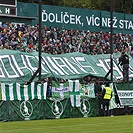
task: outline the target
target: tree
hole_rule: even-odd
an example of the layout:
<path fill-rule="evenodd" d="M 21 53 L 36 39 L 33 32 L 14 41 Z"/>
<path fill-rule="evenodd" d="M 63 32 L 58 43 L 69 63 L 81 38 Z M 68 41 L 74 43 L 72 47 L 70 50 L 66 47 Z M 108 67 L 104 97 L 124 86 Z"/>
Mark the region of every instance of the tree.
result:
<path fill-rule="evenodd" d="M 110 11 L 110 0 L 42 0 L 42 3 L 46 5 L 64 6 L 71 7 L 80 8 L 84 8 L 97 10 L 101 10 Z M 133 0 L 113 0 L 114 2 L 114 11 L 117 12 L 125 13 L 130 14 L 132 13 L 132 6 Z M 34 3 L 34 0 L 18 0 L 19 3 L 19 1 L 22 2 L 27 2 Z"/>

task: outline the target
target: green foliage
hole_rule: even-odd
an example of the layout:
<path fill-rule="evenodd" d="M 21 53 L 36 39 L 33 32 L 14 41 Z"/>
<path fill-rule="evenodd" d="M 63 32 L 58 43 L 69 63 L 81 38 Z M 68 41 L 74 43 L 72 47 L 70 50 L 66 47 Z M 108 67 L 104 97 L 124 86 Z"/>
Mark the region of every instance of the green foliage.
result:
<path fill-rule="evenodd" d="M 42 0 L 42 3 L 48 5 L 66 6 L 68 7 L 83 8 L 93 9 L 97 10 L 101 10 L 110 11 L 110 0 Z M 113 0 L 113 7 L 115 12 L 118 12 L 130 14 L 132 13 L 132 3 L 133 1 L 131 0 Z M 34 3 L 33 1 L 35 0 L 18 0 L 18 2 L 27 2 Z"/>
<path fill-rule="evenodd" d="M 57 0 L 47 0 L 43 3 L 46 4 L 54 5 L 63 6 L 73 7 L 80 8 L 85 8 L 99 10 L 103 10 L 110 11 L 110 0 L 61 0 L 63 1 Z M 115 12 L 127 13 L 131 13 L 132 11 L 132 0 L 113 0 L 113 7 Z"/>
<path fill-rule="evenodd" d="M 115 10 L 116 12 L 127 13 L 129 14 L 132 13 L 132 6 L 133 0 L 115 0 Z"/>

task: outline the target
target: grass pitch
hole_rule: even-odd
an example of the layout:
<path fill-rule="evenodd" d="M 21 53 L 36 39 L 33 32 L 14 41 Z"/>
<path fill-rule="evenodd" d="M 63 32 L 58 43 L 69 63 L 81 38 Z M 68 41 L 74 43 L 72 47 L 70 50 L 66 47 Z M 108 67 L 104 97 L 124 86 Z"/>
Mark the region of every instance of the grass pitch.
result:
<path fill-rule="evenodd" d="M 125 116 L 104 117 L 97 117 L 81 118 L 77 118 L 61 119 L 57 119 L 39 120 L 23 121 L 5 122 L 0 122 L 0 133 L 133 133 L 133 116 L 131 115 L 127 115 Z"/>

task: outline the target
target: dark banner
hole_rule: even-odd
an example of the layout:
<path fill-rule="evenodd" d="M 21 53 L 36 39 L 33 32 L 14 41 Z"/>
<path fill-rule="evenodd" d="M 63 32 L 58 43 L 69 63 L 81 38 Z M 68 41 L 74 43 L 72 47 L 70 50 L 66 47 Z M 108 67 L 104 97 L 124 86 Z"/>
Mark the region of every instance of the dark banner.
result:
<path fill-rule="evenodd" d="M 45 106 L 45 101 L 41 100 L 33 100 L 31 101 L 7 101 L 9 102 L 1 101 L 0 104 L 0 120 L 10 121 L 19 120 L 29 120 L 38 119 L 42 119 L 44 118 Z"/>
<path fill-rule="evenodd" d="M 95 99 L 91 99 L 87 98 L 85 99 L 81 99 L 81 107 L 77 108 L 78 107 L 73 107 L 72 108 L 69 97 L 68 99 L 56 99 L 50 98 L 46 100 L 40 100 L 22 101 L 1 101 L 0 104 L 0 121 L 6 121 L 25 120 L 33 120 L 42 119 L 61 118 L 69 118 L 86 117 L 97 116 L 98 112 L 97 111 L 97 100 Z"/>

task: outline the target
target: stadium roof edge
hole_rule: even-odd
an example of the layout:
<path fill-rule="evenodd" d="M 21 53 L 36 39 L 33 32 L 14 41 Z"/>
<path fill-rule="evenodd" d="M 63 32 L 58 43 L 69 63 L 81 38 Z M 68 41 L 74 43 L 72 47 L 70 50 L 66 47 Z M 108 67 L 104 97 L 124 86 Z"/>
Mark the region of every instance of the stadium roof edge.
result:
<path fill-rule="evenodd" d="M 31 17 L 19 16 L 5 16 L 1 15 L 0 17 L 6 18 L 4 17 L 8 18 L 6 17 L 11 18 L 16 18 L 23 19 L 36 20 L 36 17 Z"/>

